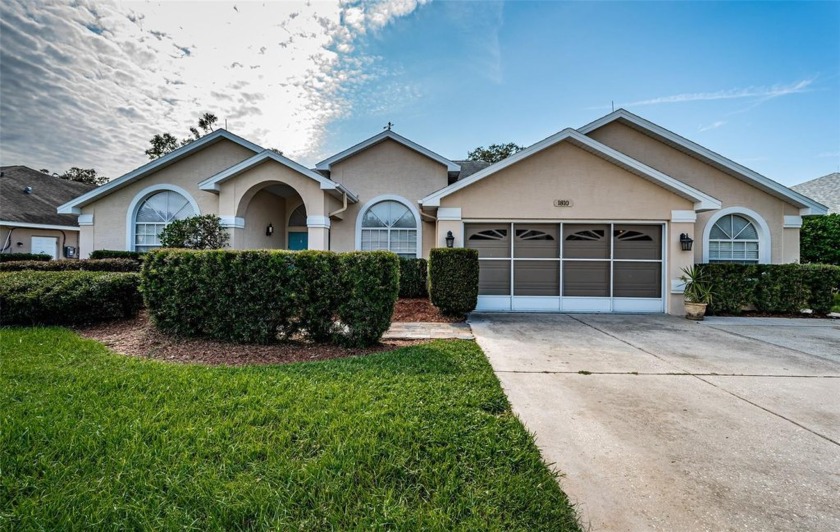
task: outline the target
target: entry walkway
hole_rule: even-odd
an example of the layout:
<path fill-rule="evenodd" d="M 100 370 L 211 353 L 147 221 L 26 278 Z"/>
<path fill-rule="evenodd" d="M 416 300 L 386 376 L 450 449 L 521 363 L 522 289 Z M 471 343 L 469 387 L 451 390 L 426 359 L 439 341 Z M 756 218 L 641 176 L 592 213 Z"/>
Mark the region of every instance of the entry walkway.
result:
<path fill-rule="evenodd" d="M 394 322 L 389 329 L 383 336 L 382 340 L 406 340 L 429 339 L 455 339 L 470 340 L 474 339 L 470 326 L 466 323 L 410 322 Z"/>

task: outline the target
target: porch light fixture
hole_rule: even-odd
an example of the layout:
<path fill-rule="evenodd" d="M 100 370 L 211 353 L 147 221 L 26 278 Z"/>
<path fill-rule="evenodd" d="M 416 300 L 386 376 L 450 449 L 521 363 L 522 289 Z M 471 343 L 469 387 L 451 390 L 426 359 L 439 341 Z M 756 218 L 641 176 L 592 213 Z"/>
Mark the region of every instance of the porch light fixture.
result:
<path fill-rule="evenodd" d="M 272 236 L 274 231 L 273 225 L 270 222 L 266 229 L 266 236 Z"/>
<path fill-rule="evenodd" d="M 684 251 L 691 251 L 693 244 L 693 239 L 689 237 L 688 233 L 682 233 L 680 236 L 681 249 Z"/>
<path fill-rule="evenodd" d="M 446 238 L 445 236 L 446 246 L 451 249 L 454 245 L 454 241 L 455 239 L 453 235 L 452 231 L 448 231 Z"/>

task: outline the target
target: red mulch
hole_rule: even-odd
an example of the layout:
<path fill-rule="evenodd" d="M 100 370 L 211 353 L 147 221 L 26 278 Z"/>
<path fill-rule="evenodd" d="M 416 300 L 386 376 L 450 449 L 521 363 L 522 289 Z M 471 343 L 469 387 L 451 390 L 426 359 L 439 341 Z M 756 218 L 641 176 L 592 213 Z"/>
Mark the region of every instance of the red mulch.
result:
<path fill-rule="evenodd" d="M 269 345 L 239 344 L 210 340 L 177 338 L 166 335 L 156 330 L 144 310 L 137 318 L 88 326 L 77 330 L 82 336 L 98 341 L 113 350 L 126 355 L 160 360 L 215 365 L 281 364 L 297 362 L 326 360 L 393 350 L 401 347 L 423 343 L 422 341 L 388 341 L 366 348 L 346 348 L 332 345 L 316 344 L 298 341 L 291 341 Z"/>
<path fill-rule="evenodd" d="M 402 298 L 397 300 L 391 322 L 433 322 L 444 323 L 463 322 L 465 317 L 451 317 L 445 316 L 435 307 L 431 303 L 428 298 Z"/>

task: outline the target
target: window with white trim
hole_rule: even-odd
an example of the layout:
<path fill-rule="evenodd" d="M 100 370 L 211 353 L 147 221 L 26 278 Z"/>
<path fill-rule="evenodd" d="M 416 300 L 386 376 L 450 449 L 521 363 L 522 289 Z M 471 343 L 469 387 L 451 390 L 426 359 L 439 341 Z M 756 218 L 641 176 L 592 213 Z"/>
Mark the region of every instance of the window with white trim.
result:
<path fill-rule="evenodd" d="M 411 209 L 399 202 L 391 200 L 386 200 L 375 204 L 364 212 L 361 225 L 361 250 L 365 251 L 380 250 L 389 250 L 403 257 L 416 257 L 418 236 L 417 220 Z"/>
<path fill-rule="evenodd" d="M 134 221 L 134 247 L 136 251 L 144 252 L 160 246 L 160 234 L 164 228 L 173 221 L 187 218 L 196 215 L 190 202 L 182 194 L 169 190 L 164 190 L 148 197 L 138 207 Z"/>
<path fill-rule="evenodd" d="M 709 234 L 709 262 L 752 263 L 759 263 L 759 233 L 754 223 L 741 215 L 731 214 L 719 218 L 713 226 Z"/>

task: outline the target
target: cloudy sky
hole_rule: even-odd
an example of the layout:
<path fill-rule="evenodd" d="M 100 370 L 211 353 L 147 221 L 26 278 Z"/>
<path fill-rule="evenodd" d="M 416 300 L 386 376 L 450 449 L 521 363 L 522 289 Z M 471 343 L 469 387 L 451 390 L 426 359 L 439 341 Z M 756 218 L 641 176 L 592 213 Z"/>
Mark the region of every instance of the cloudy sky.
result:
<path fill-rule="evenodd" d="M 462 158 L 475 146 L 508 141 L 529 145 L 566 127 L 579 127 L 621 106 L 788 185 L 840 170 L 840 3 L 679 3 L 445 2 L 418 0 L 271 2 L 116 2 L 3 0 L 0 10 L 0 165 L 19 164 L 61 172 L 71 166 L 94 167 L 102 174 L 116 177 L 147 161 L 144 152 L 152 135 L 166 131 L 183 138 L 202 112 L 214 112 L 235 133 L 310 165 L 378 132 L 390 120 L 398 132 L 450 158 Z"/>

